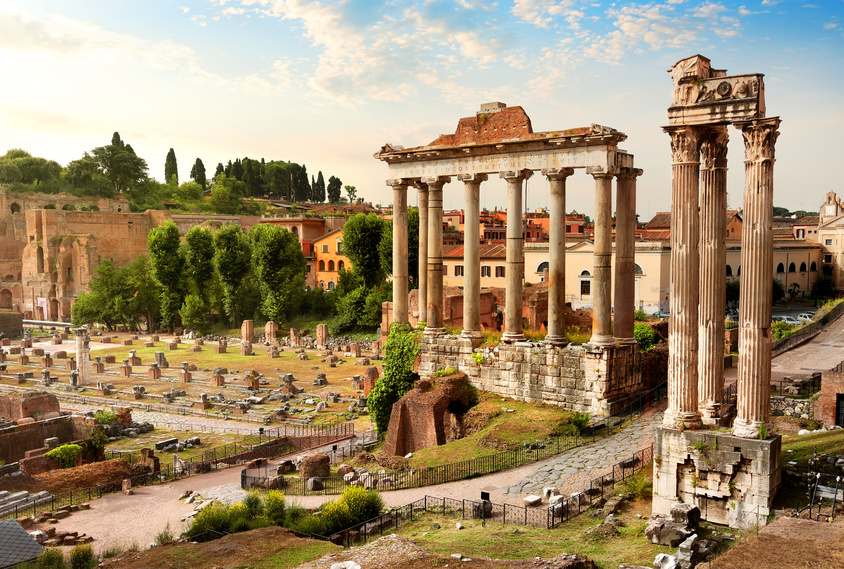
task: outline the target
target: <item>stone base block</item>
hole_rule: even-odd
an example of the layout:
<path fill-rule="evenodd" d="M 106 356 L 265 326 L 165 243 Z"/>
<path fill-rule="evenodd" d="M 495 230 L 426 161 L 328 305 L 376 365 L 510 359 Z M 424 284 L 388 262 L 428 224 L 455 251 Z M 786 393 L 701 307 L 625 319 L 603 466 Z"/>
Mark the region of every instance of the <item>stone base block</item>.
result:
<path fill-rule="evenodd" d="M 66 369 L 70 371 L 77 369 L 75 360 L 68 360 L 66 363 Z"/>
<path fill-rule="evenodd" d="M 134 356 L 136 357 L 132 357 L 128 358 L 128 362 L 130 366 L 140 366 L 142 365 L 142 361 L 140 357 Z"/>
<path fill-rule="evenodd" d="M 108 389 L 96 389 L 95 392 L 97 396 L 109 396 L 112 392 Z"/>
<path fill-rule="evenodd" d="M 199 409 L 204 409 L 202 410 L 208 409 L 212 407 L 212 404 L 208 402 L 195 402 L 192 407 Z"/>
<path fill-rule="evenodd" d="M 111 364 L 116 363 L 116 356 L 112 355 L 107 355 L 105 358 L 105 363 L 107 364 Z"/>
<path fill-rule="evenodd" d="M 225 346 L 216 346 L 215 349 L 215 354 L 222 354 L 226 353 L 227 349 L 227 347 Z"/>
<path fill-rule="evenodd" d="M 52 366 L 54 362 L 52 358 L 46 357 L 41 359 L 41 364 L 43 368 L 48 368 Z"/>
<path fill-rule="evenodd" d="M 119 371 L 121 377 L 130 377 L 132 370 L 131 366 L 121 366 L 121 367 Z"/>
<path fill-rule="evenodd" d="M 248 356 L 252 355 L 252 348 L 250 347 L 241 347 L 240 350 L 240 355 L 244 356 Z"/>
<path fill-rule="evenodd" d="M 180 370 L 179 377 L 179 382 L 182 383 L 190 383 L 192 379 L 192 375 L 191 373 L 184 370 Z"/>
<path fill-rule="evenodd" d="M 161 377 L 161 369 L 155 368 L 157 369 L 149 369 L 148 372 L 148 378 L 153 380 L 158 379 Z"/>
<path fill-rule="evenodd" d="M 27 380 L 25 379 L 27 378 L 23 377 L 16 376 L 15 380 L 14 378 L 13 381 L 14 383 L 21 384 L 25 384 Z"/>
<path fill-rule="evenodd" d="M 178 348 L 178 343 L 174 342 L 172 342 L 167 344 L 167 349 L 170 350 L 177 350 Z"/>
<path fill-rule="evenodd" d="M 19 355 L 23 352 L 21 352 L 21 348 L 18 346 L 10 346 L 8 351 L 10 355 Z"/>
<path fill-rule="evenodd" d="M 112 340 L 110 336 L 102 336 L 100 340 L 100 343 L 107 344 L 111 343 Z"/>
<path fill-rule="evenodd" d="M 232 409 L 232 414 L 237 415 L 243 415 L 247 414 L 248 409 L 244 408 L 237 407 Z"/>
<path fill-rule="evenodd" d="M 104 363 L 100 362 L 95 362 L 91 364 L 92 368 L 93 373 L 104 373 Z"/>
<path fill-rule="evenodd" d="M 225 378 L 221 376 L 216 376 L 212 378 L 211 383 L 214 386 L 220 387 L 225 385 Z"/>
<path fill-rule="evenodd" d="M 28 365 L 29 363 L 29 356 L 25 355 L 22 355 L 18 356 L 17 361 L 18 365 Z"/>
<path fill-rule="evenodd" d="M 130 399 L 135 400 L 139 400 L 144 398 L 144 394 L 142 393 L 132 392 L 129 396 Z"/>
<path fill-rule="evenodd" d="M 657 427 L 654 445 L 654 463 L 656 471 L 654 483 L 653 510 L 654 515 L 669 515 L 673 504 L 680 502 L 697 505 L 706 521 L 741 529 L 765 525 L 775 495 L 781 484 L 781 437 L 777 435 L 764 440 L 737 437 L 726 433 L 703 430 L 691 431 Z"/>
<path fill-rule="evenodd" d="M 153 342 L 147 342 L 143 343 L 143 345 L 144 348 L 153 348 L 155 347 L 155 343 Z"/>
<path fill-rule="evenodd" d="M 192 345 L 189 351 L 192 352 L 201 352 L 202 350 L 202 346 L 200 345 Z"/>
<path fill-rule="evenodd" d="M 133 344 L 133 340 L 129 339 L 123 339 L 121 342 L 122 345 L 127 346 L 131 345 Z"/>

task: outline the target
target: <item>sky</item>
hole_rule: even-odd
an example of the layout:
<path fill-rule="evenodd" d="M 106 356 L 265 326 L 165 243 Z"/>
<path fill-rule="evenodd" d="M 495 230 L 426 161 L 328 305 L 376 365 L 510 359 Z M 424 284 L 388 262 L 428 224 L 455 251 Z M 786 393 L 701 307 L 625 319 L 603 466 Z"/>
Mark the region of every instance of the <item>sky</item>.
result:
<path fill-rule="evenodd" d="M 601 124 L 615 128 L 629 137 L 620 147 L 635 155 L 636 166 L 645 170 L 637 185 L 640 220 L 670 209 L 671 161 L 668 135 L 663 132 L 673 88 L 667 71 L 676 61 L 700 52 L 729 74 L 764 73 L 767 113 L 782 119 L 776 150 L 774 201 L 776 206 L 817 211 L 828 190 L 844 193 L 839 163 L 844 153 L 844 0 L 791 0 L 607 2 L 584 0 L 519 0 L 492 2 L 477 0 L 348 0 L 313 2 L 302 0 L 4 0 L 0 5 L 0 154 L 13 147 L 66 164 L 92 148 L 108 144 L 115 130 L 148 162 L 151 175 L 162 182 L 166 153 L 174 147 L 182 182 L 198 156 L 211 173 L 217 163 L 240 157 L 293 161 L 357 187 L 357 195 L 382 206 L 392 203 L 386 164 L 372 157 L 384 143 L 423 146 L 443 133 L 453 133 L 460 118 L 474 115 L 484 101 L 524 107 L 536 132 Z M 741 206 L 744 150 L 740 132 L 730 128 L 728 195 L 730 207 Z M 580 169 L 568 181 L 567 209 L 593 215 L 595 182 Z M 506 208 L 505 184 L 499 179 L 482 184 L 481 206 Z M 527 208 L 548 206 L 548 183 L 536 175 L 527 184 Z M 444 208 L 462 208 L 463 184 L 455 180 L 444 187 Z"/>

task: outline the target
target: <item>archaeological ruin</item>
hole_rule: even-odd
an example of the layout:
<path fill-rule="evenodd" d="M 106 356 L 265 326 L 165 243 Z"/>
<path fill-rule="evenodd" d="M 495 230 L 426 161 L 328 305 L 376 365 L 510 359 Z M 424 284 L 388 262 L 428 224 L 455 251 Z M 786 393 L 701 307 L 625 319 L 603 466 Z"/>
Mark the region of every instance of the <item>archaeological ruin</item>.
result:
<path fill-rule="evenodd" d="M 633 334 L 634 292 L 633 264 L 636 180 L 642 172 L 634 167 L 633 156 L 618 146 L 627 136 L 614 129 L 598 125 L 558 131 L 534 132 L 529 117 L 521 107 L 495 103 L 484 104 L 475 116 L 460 119 L 455 134 L 443 135 L 428 145 L 409 148 L 386 145 L 374 156 L 389 166 L 388 183 L 394 190 L 393 239 L 393 322 L 408 323 L 407 218 L 407 189 L 418 190 L 420 218 L 419 253 L 419 305 L 425 325 L 420 373 L 424 377 L 449 366 L 465 372 L 474 386 L 526 401 L 545 402 L 584 412 L 613 413 L 643 389 L 639 350 Z M 456 178 L 464 183 L 466 221 L 479 218 L 479 188 L 492 174 L 507 180 L 508 212 L 522 212 L 522 184 L 536 170 L 548 179 L 551 201 L 548 324 L 546 340 L 539 344 L 526 341 L 523 326 L 522 290 L 524 269 L 524 247 L 521 223 L 507 223 L 506 250 L 506 302 L 502 342 L 496 351 L 484 354 L 484 363 L 477 362 L 472 355 L 481 342 L 479 224 L 466 222 L 462 332 L 458 337 L 446 336 L 443 322 L 442 198 L 445 184 Z M 593 331 L 589 343 L 581 347 L 569 346 L 565 333 L 565 212 L 566 180 L 581 168 L 595 180 L 595 207 L 594 268 L 592 285 Z M 612 179 L 616 179 L 616 255 L 614 284 L 612 276 Z M 615 302 L 615 321 L 610 293 L 613 283 Z"/>
<path fill-rule="evenodd" d="M 705 519 L 739 528 L 765 523 L 780 482 L 780 439 L 769 422 L 771 364 L 773 167 L 779 117 L 766 117 L 763 74 L 728 76 L 725 71 L 711 68 L 709 59 L 698 55 L 681 60 L 670 71 L 674 86 L 673 104 L 668 108 L 669 124 L 663 129 L 670 135 L 673 162 L 668 393 L 668 408 L 655 439 L 655 484 L 653 500 L 653 514 L 667 514 L 677 500 L 698 505 Z M 739 308 L 739 356 L 736 413 L 730 435 L 714 428 L 729 425 L 731 414 L 722 403 L 724 396 L 723 344 L 726 279 L 725 271 L 726 157 L 729 124 L 741 130 L 745 148 L 744 225 L 741 256 L 742 280 Z"/>

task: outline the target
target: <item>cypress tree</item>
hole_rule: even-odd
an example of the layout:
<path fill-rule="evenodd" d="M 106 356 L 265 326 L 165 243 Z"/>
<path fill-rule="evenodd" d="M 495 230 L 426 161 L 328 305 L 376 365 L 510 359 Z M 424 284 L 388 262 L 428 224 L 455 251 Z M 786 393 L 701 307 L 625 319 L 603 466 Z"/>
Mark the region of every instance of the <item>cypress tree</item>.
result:
<path fill-rule="evenodd" d="M 173 148 L 171 148 L 167 154 L 165 162 L 165 183 L 170 183 L 174 175 L 177 186 L 178 184 L 178 172 L 177 161 L 175 153 Z"/>
<path fill-rule="evenodd" d="M 203 163 L 200 158 L 197 158 L 192 168 L 191 174 L 191 178 L 196 182 L 201 185 L 204 191 L 206 188 L 207 181 L 206 176 L 206 171 Z"/>

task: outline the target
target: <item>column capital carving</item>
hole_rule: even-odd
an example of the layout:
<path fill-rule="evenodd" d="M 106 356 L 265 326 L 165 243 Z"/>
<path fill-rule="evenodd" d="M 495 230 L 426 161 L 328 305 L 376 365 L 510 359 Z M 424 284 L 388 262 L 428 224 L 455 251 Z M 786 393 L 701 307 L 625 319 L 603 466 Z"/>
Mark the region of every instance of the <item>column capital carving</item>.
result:
<path fill-rule="evenodd" d="M 706 170 L 723 169 L 727 169 L 727 146 L 729 138 L 727 128 L 725 127 L 715 127 L 707 130 L 702 136 L 700 149 L 701 167 Z"/>
<path fill-rule="evenodd" d="M 778 128 L 781 121 L 777 116 L 770 118 L 744 122 L 735 124 L 736 127 L 741 129 L 745 144 L 745 163 L 751 163 L 769 161 L 775 160 L 775 144 L 779 134 Z"/>
<path fill-rule="evenodd" d="M 530 177 L 533 171 L 525 169 L 520 171 L 505 171 L 499 173 L 500 178 L 504 179 L 509 182 L 521 181 Z"/>
<path fill-rule="evenodd" d="M 635 179 L 643 174 L 643 170 L 635 168 L 619 168 L 616 177 L 621 180 L 626 180 Z"/>
<path fill-rule="evenodd" d="M 435 176 L 433 177 L 425 177 L 421 179 L 421 182 L 426 185 L 431 189 L 441 189 L 443 185 L 451 181 L 451 176 Z"/>
<path fill-rule="evenodd" d="M 573 168 L 548 168 L 541 170 L 542 175 L 546 176 L 550 180 L 555 181 L 564 180 L 575 172 Z"/>
<path fill-rule="evenodd" d="M 385 184 L 394 188 L 392 189 L 399 189 L 403 188 L 405 189 L 413 183 L 409 179 L 388 179 Z"/>
<path fill-rule="evenodd" d="M 618 173 L 618 168 L 613 166 L 606 168 L 602 166 L 588 166 L 586 169 L 587 174 L 593 176 L 593 178 L 610 178 L 614 176 Z"/>
<path fill-rule="evenodd" d="M 699 164 L 700 160 L 700 151 L 701 137 L 704 131 L 701 127 L 685 126 L 675 126 L 671 127 L 664 127 L 664 131 L 671 137 L 671 142 L 672 160 L 674 164 L 679 164 L 688 163 Z"/>
<path fill-rule="evenodd" d="M 488 174 L 471 173 L 469 174 L 460 174 L 457 176 L 458 180 L 467 183 L 478 183 L 483 182 L 488 180 Z"/>

